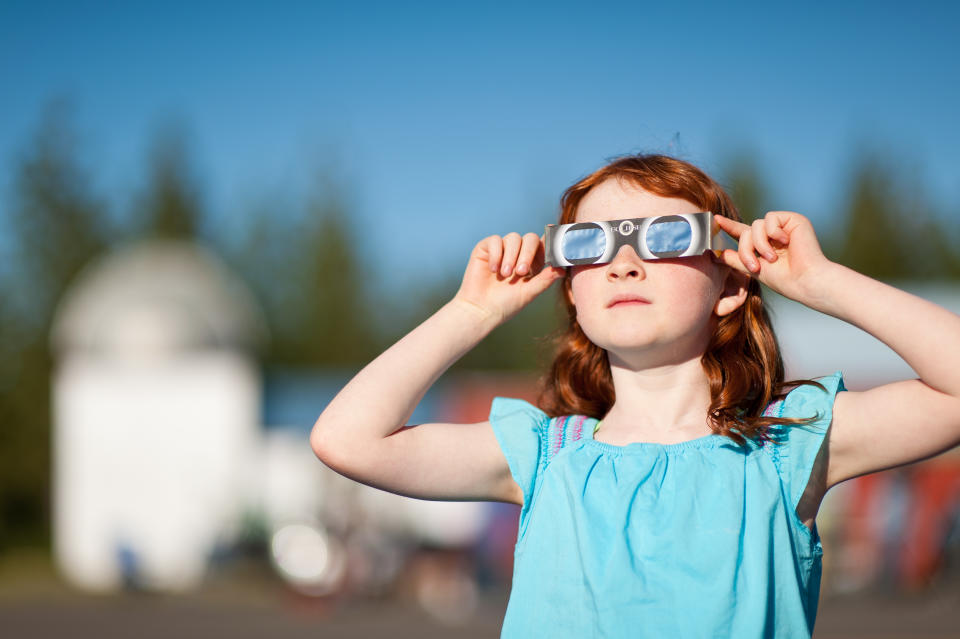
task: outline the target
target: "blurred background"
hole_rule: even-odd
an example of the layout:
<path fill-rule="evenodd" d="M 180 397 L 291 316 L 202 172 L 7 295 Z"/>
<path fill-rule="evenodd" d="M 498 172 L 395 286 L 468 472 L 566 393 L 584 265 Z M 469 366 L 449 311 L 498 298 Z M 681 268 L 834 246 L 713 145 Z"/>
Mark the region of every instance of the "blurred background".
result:
<path fill-rule="evenodd" d="M 796 210 L 810 217 L 830 258 L 960 312 L 960 53 L 955 37 L 958 10 L 950 3 L 781 5 L 505 3 L 59 3 L 6 1 L 0 4 L 0 618 L 6 636 L 279 636 L 497 636 L 506 606 L 519 508 L 503 504 L 426 502 L 374 490 L 339 477 L 314 458 L 306 439 L 314 419 L 353 373 L 454 295 L 472 246 L 486 234 L 536 231 L 556 219 L 562 189 L 620 153 L 663 152 L 691 161 L 725 184 L 748 220 L 774 209 Z M 830 493 L 817 521 L 827 550 L 818 637 L 960 635 L 960 457 L 955 451 L 925 462 L 845 483 Z M 501 328 L 450 370 L 419 406 L 411 422 L 484 420 L 496 394 L 535 400 L 537 376 L 550 357 L 550 335 L 559 325 L 555 290 Z M 769 295 L 791 378 L 843 372 L 853 391 L 914 374 L 887 347 L 848 325 Z"/>

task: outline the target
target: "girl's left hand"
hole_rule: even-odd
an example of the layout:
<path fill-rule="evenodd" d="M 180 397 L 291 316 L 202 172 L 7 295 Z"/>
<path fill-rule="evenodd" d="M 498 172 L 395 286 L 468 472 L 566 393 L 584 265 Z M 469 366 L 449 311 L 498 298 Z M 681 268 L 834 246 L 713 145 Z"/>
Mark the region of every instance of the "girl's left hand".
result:
<path fill-rule="evenodd" d="M 773 211 L 749 225 L 735 221 L 720 215 L 713 216 L 720 227 L 738 241 L 738 251 L 724 250 L 722 259 L 727 265 L 758 280 L 782 295 L 803 302 L 815 291 L 819 272 L 832 263 L 823 254 L 810 221 L 798 213 L 786 211 Z"/>

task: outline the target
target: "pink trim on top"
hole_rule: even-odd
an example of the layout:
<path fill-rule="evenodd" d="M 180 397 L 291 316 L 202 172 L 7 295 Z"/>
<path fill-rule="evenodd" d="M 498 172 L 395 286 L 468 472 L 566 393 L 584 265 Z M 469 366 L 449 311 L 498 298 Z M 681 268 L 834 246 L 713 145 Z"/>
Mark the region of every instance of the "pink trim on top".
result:
<path fill-rule="evenodd" d="M 555 440 L 553 444 L 551 457 L 559 451 L 563 443 L 563 434 L 566 427 L 566 424 L 569 417 L 565 417 L 557 423 L 558 427 L 554 434 Z"/>
<path fill-rule="evenodd" d="M 777 400 L 768 404 L 764 410 L 762 416 L 768 417 L 776 415 L 778 411 L 779 406 L 784 400 Z"/>
<path fill-rule="evenodd" d="M 769 403 L 765 408 L 762 414 L 763 417 L 779 416 L 784 399 L 780 399 Z M 760 448 L 766 446 L 767 439 L 766 435 L 768 435 L 772 427 L 768 426 L 764 428 L 764 437 L 762 437 L 759 443 Z"/>
<path fill-rule="evenodd" d="M 585 416 L 578 416 L 574 426 L 574 431 L 570 441 L 577 441 L 581 439 L 582 435 L 582 427 L 585 421 Z"/>
<path fill-rule="evenodd" d="M 552 439 L 550 450 L 550 458 L 556 455 L 564 445 L 564 437 L 569 421 L 573 418 L 571 437 L 571 442 L 579 441 L 582 437 L 582 429 L 587 417 L 579 416 L 565 416 L 561 418 L 555 418 L 552 422 L 555 430 L 551 433 Z"/>

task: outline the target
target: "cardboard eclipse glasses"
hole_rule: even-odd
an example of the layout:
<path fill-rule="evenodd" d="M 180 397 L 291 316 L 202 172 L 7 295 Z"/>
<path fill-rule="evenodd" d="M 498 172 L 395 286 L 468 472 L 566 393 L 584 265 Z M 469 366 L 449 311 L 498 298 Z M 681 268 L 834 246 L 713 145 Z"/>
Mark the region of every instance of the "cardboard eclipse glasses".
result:
<path fill-rule="evenodd" d="M 622 246 L 627 245 L 632 247 L 640 258 L 647 260 L 681 257 L 696 256 L 710 250 L 719 256 L 725 248 L 736 249 L 737 243 L 714 222 L 712 212 L 681 214 L 557 225 L 548 225 L 544 231 L 545 262 L 548 266 L 565 267 L 579 265 L 606 263 L 612 261 Z"/>

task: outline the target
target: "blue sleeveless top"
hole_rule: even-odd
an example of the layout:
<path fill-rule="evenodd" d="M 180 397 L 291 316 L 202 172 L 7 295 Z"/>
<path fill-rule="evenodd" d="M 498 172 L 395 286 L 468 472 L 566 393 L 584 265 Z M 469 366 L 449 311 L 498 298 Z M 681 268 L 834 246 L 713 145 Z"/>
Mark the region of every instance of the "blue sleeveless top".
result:
<path fill-rule="evenodd" d="M 778 444 L 749 441 L 745 448 L 716 433 L 678 444 L 632 443 L 620 447 L 592 439 L 597 420 L 578 415 L 552 419 L 525 400 L 495 398 L 489 418 L 514 478 L 523 491 L 512 586 L 501 638 L 736 637 L 811 637 L 816 614 L 821 576 L 822 548 L 816 526 L 810 531 L 795 513 L 831 419 L 834 395 L 844 389 L 841 372 L 819 380 L 827 390 L 803 384 L 766 409 L 765 413 L 793 417 L 818 417 L 811 425 L 774 428 Z"/>

